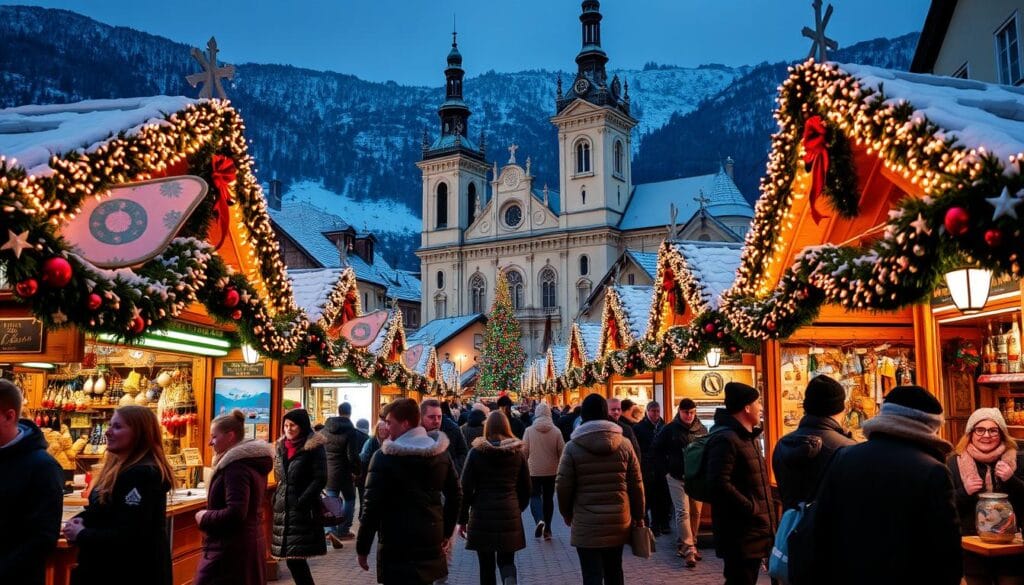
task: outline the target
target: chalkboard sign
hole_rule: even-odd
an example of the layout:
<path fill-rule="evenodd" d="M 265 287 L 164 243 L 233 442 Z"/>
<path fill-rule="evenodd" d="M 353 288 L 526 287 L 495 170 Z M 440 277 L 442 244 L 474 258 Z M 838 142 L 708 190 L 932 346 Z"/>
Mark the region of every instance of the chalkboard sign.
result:
<path fill-rule="evenodd" d="M 263 377 L 265 370 L 264 361 L 262 360 L 255 364 L 248 364 L 242 361 L 224 361 L 222 364 L 222 376 L 227 377 Z"/>
<path fill-rule="evenodd" d="M 42 323 L 32 318 L 5 318 L 0 320 L 0 353 L 42 353 L 44 336 Z"/>

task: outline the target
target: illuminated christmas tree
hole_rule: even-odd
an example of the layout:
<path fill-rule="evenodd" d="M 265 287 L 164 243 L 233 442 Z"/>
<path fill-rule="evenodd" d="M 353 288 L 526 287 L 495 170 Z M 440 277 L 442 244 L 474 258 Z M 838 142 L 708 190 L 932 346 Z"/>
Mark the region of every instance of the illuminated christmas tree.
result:
<path fill-rule="evenodd" d="M 520 326 L 514 314 L 508 283 L 503 271 L 498 273 L 495 299 L 488 316 L 482 353 L 480 361 L 480 378 L 478 384 L 478 394 L 492 396 L 502 391 L 519 391 L 520 380 L 526 356 L 521 344 L 521 335 Z"/>

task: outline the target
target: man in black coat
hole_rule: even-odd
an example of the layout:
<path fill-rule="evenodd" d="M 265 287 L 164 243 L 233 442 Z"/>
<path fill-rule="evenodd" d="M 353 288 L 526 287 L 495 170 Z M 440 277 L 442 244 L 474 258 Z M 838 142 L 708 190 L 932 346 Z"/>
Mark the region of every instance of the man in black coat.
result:
<path fill-rule="evenodd" d="M 344 521 L 340 525 L 327 528 L 327 536 L 334 548 L 343 548 L 342 541 L 354 539 L 354 534 L 350 531 L 354 518 L 356 495 L 354 477 L 360 470 L 359 456 L 361 445 L 358 431 L 351 420 L 351 406 L 347 401 L 338 405 L 338 416 L 328 418 L 319 434 L 323 435 L 327 461 L 327 480 L 326 491 L 328 495 L 342 498 Z"/>
<path fill-rule="evenodd" d="M 861 425 L 868 442 L 839 449 L 826 472 L 817 495 L 813 535 L 814 551 L 806 555 L 814 568 L 809 582 L 839 585 L 873 583 L 879 584 L 924 583 L 931 585 L 955 585 L 960 583 L 963 569 L 960 527 L 956 510 L 953 483 L 943 459 L 953 447 L 937 435 L 943 424 L 942 406 L 926 389 L 916 386 L 900 386 L 889 392 L 878 414 Z"/>
<path fill-rule="evenodd" d="M 715 413 L 713 427 L 705 449 L 707 480 L 714 508 L 712 516 L 716 553 L 724 562 L 725 585 L 756 585 L 761 562 L 770 552 L 777 524 L 776 515 L 770 493 L 767 466 L 761 451 L 759 438 L 762 430 L 756 426 L 760 421 L 762 407 L 757 390 L 743 383 L 730 382 L 725 385 L 725 408 L 718 408 Z"/>
<path fill-rule="evenodd" d="M 797 508 L 799 503 L 813 500 L 821 479 L 835 452 L 841 448 L 855 444 L 851 434 L 843 429 L 840 423 L 845 409 L 846 394 L 842 384 L 825 375 L 819 375 L 810 380 L 807 386 L 803 403 L 804 414 L 796 430 L 782 437 L 775 446 L 772 457 L 773 468 L 784 508 Z"/>
<path fill-rule="evenodd" d="M 571 434 L 574 429 L 574 423 L 580 415 L 580 407 L 577 406 L 570 411 L 567 409 L 558 419 L 557 426 L 563 436 L 563 439 L 565 443 L 569 442 Z"/>
<path fill-rule="evenodd" d="M 511 428 L 515 437 L 521 440 L 523 438 L 525 431 L 525 426 L 518 416 L 513 416 L 512 409 L 512 400 L 506 395 L 502 395 L 497 401 L 497 407 L 501 409 L 509 420 Z"/>
<path fill-rule="evenodd" d="M 56 548 L 62 514 L 64 477 L 61 467 L 47 452 L 47 444 L 39 428 L 29 419 L 20 419 L 22 404 L 22 393 L 11 381 L 0 379 L 0 504 L 0 582 L 4 584 L 42 585 L 45 581 L 45 568 L 47 557 Z"/>
<path fill-rule="evenodd" d="M 651 401 L 647 405 L 645 418 L 632 427 L 640 449 L 642 475 L 651 528 L 656 535 L 670 532 L 669 521 L 670 500 L 665 475 L 665 467 L 653 450 L 653 446 L 656 435 L 662 430 L 665 424 L 661 416 L 661 407 L 657 401 Z"/>
<path fill-rule="evenodd" d="M 375 536 L 380 535 L 377 550 L 377 580 L 386 585 L 425 585 L 447 576 L 448 571 L 445 551 L 455 527 L 461 502 L 459 479 L 447 450 L 448 440 L 446 433 L 429 433 L 420 424 L 420 413 L 416 400 L 402 398 L 390 403 L 386 417 L 390 437 L 370 461 L 365 490 L 364 507 L 356 543 L 359 567 L 369 571 L 368 556 Z"/>
<path fill-rule="evenodd" d="M 467 444 L 461 430 L 449 416 L 445 416 L 443 406 L 438 399 L 427 398 L 420 405 L 421 424 L 428 433 L 439 430 L 448 436 L 449 441 L 447 450 L 453 461 L 457 473 L 461 474 L 468 451 Z"/>
<path fill-rule="evenodd" d="M 640 458 L 640 448 L 631 425 L 626 422 L 622 417 L 622 409 L 621 400 L 617 398 L 607 398 L 609 416 L 609 420 L 616 423 L 622 430 L 623 437 L 628 439 L 638 459 Z"/>
<path fill-rule="evenodd" d="M 691 399 L 683 397 L 678 404 L 676 415 L 655 438 L 652 449 L 665 470 L 664 480 L 675 510 L 675 517 L 678 533 L 677 555 L 685 559 L 687 567 L 694 568 L 700 557 L 696 544 L 697 531 L 703 507 L 702 503 L 689 497 L 686 492 L 684 482 L 684 451 L 692 441 L 707 434 L 708 430 L 697 416 L 696 403 Z"/>

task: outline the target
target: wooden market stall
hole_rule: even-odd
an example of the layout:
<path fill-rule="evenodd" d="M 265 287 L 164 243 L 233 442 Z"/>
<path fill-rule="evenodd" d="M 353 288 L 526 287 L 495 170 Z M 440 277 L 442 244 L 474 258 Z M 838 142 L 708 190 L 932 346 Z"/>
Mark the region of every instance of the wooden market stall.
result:
<path fill-rule="evenodd" d="M 647 336 L 653 296 L 653 286 L 615 285 L 608 286 L 601 318 L 601 334 L 598 352 L 600 356 L 607 356 L 625 361 L 624 365 L 612 364 L 603 392 L 606 397 L 628 398 L 643 406 L 654 398 L 654 374 L 644 368 L 631 357 L 617 352 L 637 343 Z"/>

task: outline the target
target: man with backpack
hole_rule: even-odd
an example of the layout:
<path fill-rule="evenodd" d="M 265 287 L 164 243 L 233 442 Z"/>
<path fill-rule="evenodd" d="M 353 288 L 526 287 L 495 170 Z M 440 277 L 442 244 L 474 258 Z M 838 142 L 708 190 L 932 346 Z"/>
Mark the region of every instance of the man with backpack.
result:
<path fill-rule="evenodd" d="M 767 466 L 762 453 L 759 439 L 762 429 L 757 427 L 760 422 L 762 407 L 757 389 L 738 382 L 728 382 L 725 387 L 725 408 L 717 409 L 714 416 L 714 425 L 706 442 L 703 455 L 709 500 L 714 507 L 713 522 L 716 555 L 724 561 L 725 585 L 755 585 L 762 561 L 769 555 L 777 522 L 769 488 Z"/>
<path fill-rule="evenodd" d="M 675 510 L 675 518 L 678 528 L 677 556 L 684 558 L 687 567 L 693 568 L 700 559 L 696 546 L 696 527 L 699 523 L 702 505 L 699 501 L 691 499 L 686 493 L 684 479 L 684 451 L 693 440 L 708 434 L 708 430 L 697 417 L 696 404 L 692 399 L 684 398 L 678 404 L 676 416 L 654 437 L 653 448 L 654 452 L 667 471 L 665 478 Z"/>
<path fill-rule="evenodd" d="M 838 449 L 855 444 L 851 434 L 843 429 L 840 423 L 845 409 L 846 394 L 842 384 L 827 376 L 819 375 L 810 380 L 806 388 L 803 404 L 804 414 L 797 429 L 781 438 L 773 451 L 772 462 L 784 509 L 796 509 L 801 502 L 812 502 L 821 479 L 834 454 Z"/>

